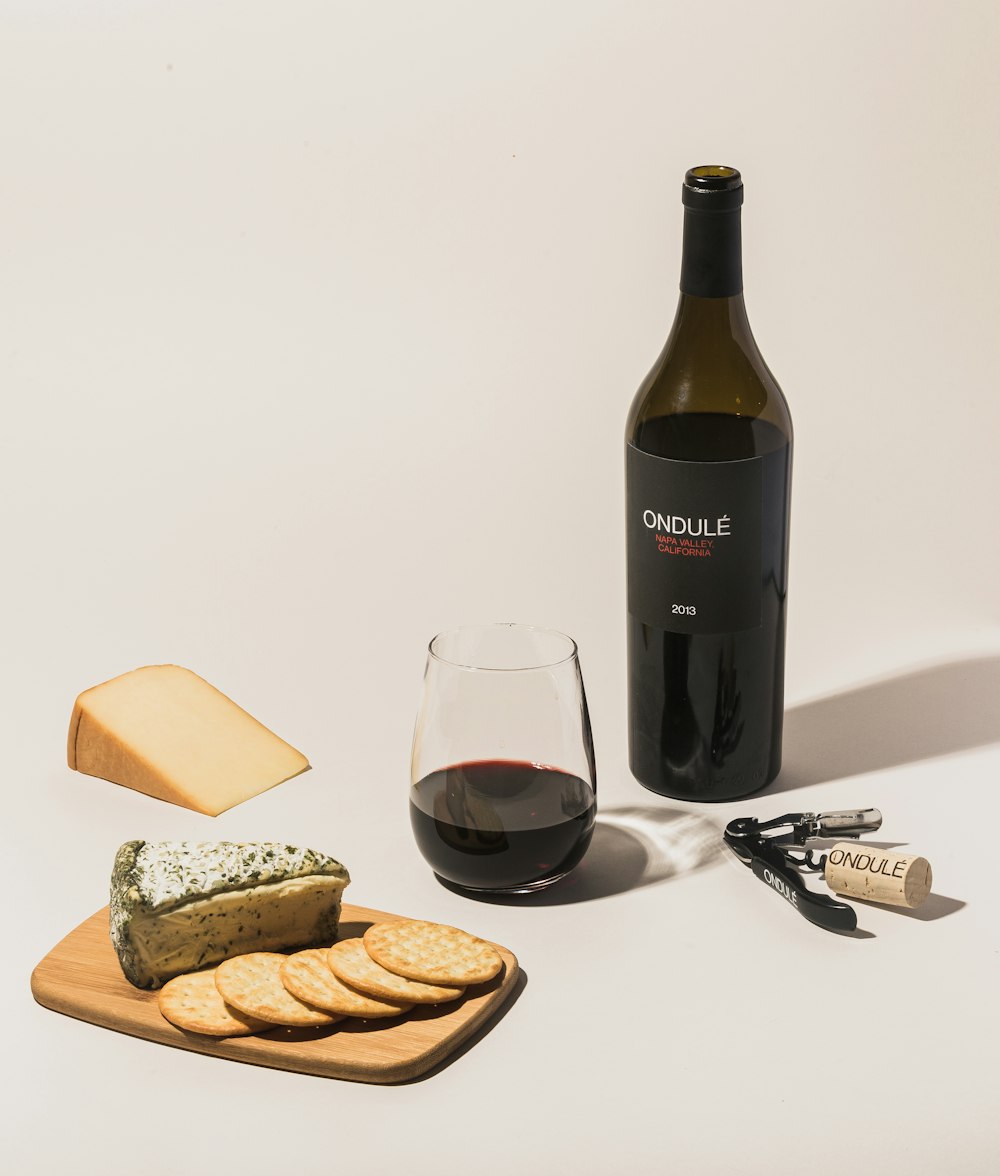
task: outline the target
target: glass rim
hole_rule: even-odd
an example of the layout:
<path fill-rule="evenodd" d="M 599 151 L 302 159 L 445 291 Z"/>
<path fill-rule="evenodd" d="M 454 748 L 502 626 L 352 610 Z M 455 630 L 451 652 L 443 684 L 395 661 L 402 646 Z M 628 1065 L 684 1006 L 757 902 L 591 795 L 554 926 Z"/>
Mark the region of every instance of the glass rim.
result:
<path fill-rule="evenodd" d="M 428 656 L 436 662 L 453 668 L 482 673 L 521 673 L 553 668 L 578 659 L 578 646 L 573 638 L 559 630 L 514 622 L 495 622 L 491 623 L 457 626 L 437 633 L 428 644 Z M 464 633 L 483 632 L 502 629 L 539 634 L 565 642 L 569 648 L 565 655 L 557 658 L 516 666 L 494 666 L 474 664 L 468 661 L 460 661 L 444 656 L 434 648 L 438 641 Z"/>

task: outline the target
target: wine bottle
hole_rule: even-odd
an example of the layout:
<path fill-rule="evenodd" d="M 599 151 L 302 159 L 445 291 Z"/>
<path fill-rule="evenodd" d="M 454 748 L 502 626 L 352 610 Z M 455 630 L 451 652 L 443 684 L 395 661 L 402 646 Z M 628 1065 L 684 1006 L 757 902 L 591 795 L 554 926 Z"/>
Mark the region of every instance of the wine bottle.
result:
<path fill-rule="evenodd" d="M 744 307 L 741 247 L 742 178 L 732 167 L 704 166 L 687 171 L 683 187 L 684 230 L 679 303 L 667 344 L 634 398 L 626 424 L 628 608 L 629 752 L 631 771 L 643 786 L 663 795 L 694 801 L 728 800 L 754 792 L 769 784 L 780 770 L 792 426 L 785 399 L 754 342 Z"/>

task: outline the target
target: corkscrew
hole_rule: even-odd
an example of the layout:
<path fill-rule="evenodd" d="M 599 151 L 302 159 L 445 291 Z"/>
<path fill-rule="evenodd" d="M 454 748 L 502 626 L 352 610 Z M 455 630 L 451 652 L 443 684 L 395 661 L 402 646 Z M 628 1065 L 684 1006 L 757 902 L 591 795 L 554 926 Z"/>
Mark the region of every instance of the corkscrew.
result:
<path fill-rule="evenodd" d="M 836 893 L 893 905 L 916 907 L 929 895 L 932 877 L 929 864 L 924 858 L 853 844 L 864 834 L 878 831 L 883 820 L 879 810 L 873 808 L 814 813 L 790 813 L 763 822 L 751 817 L 734 819 L 727 826 L 722 837 L 742 863 L 808 920 L 831 931 L 854 931 L 858 925 L 855 908 L 807 888 L 802 874 L 820 874 Z M 851 842 L 840 842 L 818 856 L 808 841 L 847 837 Z"/>

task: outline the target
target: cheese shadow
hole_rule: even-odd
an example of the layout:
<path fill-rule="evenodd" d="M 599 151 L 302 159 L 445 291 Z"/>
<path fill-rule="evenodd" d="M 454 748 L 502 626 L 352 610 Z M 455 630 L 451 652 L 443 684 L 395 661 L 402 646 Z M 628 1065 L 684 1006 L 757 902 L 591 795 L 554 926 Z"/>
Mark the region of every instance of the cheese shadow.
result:
<path fill-rule="evenodd" d="M 777 793 L 954 754 L 1000 742 L 1000 656 L 989 656 L 945 662 L 907 672 L 789 708 L 785 713 L 783 769 L 766 793 Z"/>
<path fill-rule="evenodd" d="M 545 907 L 591 901 L 662 883 L 713 864 L 722 859 L 724 848 L 719 829 L 702 815 L 666 807 L 642 806 L 626 806 L 599 810 L 590 847 L 581 863 L 568 875 L 541 891 L 520 895 L 492 894 L 468 891 L 438 876 L 438 881 L 446 888 L 464 897 L 489 904 L 528 907 Z"/>
<path fill-rule="evenodd" d="M 361 938 L 368 929 L 375 924 L 370 921 L 359 921 L 342 921 L 339 925 L 337 937 L 338 942 L 349 939 Z"/>

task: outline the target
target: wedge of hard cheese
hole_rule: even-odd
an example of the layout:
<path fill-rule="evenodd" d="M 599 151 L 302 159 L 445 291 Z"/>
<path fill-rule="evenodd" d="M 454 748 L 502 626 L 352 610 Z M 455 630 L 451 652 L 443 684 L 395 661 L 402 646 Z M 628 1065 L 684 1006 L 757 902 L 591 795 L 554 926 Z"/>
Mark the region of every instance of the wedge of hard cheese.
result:
<path fill-rule="evenodd" d="M 142 667 L 83 692 L 76 700 L 69 729 L 68 762 L 71 768 L 213 816 L 306 770 L 310 766 L 306 758 L 199 676 L 181 666 L 165 665 Z"/>
<path fill-rule="evenodd" d="M 337 938 L 342 892 L 351 879 L 343 865 L 325 854 L 277 843 L 130 842 L 119 847 L 113 869 L 110 900 L 110 935 L 126 977 L 138 988 L 159 988 L 171 977 L 203 968 L 244 953 L 331 944 Z"/>

